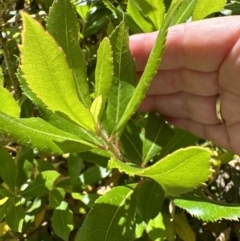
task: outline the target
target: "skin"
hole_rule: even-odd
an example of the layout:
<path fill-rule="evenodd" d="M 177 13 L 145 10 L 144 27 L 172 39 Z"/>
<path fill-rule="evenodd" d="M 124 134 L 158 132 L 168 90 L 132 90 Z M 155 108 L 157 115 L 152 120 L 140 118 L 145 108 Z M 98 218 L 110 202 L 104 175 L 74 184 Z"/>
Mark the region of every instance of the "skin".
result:
<path fill-rule="evenodd" d="M 169 30 L 165 49 L 162 60 L 157 73 L 150 87 L 147 95 L 140 108 L 141 111 L 158 111 L 168 121 L 179 128 L 187 130 L 201 138 L 210 140 L 217 145 L 235 153 L 240 154 L 240 16 L 234 16 L 232 17 L 215 18 L 200 21 L 187 23 L 171 27 Z M 139 34 L 131 36 L 130 41 L 130 49 L 136 60 L 137 68 L 137 74 L 139 78 L 146 64 L 148 57 L 156 39 L 157 33 L 150 33 L 148 34 Z M 220 123 L 216 116 L 216 99 L 220 95 L 221 107 L 221 113 L 225 123 Z"/>

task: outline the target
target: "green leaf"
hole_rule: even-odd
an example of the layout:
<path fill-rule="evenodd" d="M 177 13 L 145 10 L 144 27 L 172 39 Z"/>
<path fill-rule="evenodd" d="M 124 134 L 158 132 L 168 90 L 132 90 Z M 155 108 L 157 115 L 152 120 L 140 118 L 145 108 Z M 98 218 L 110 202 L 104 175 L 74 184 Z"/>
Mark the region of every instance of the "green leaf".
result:
<path fill-rule="evenodd" d="M 14 197 L 15 195 L 15 193 L 11 191 L 10 190 L 5 188 L 6 187 L 3 187 L 7 185 L 2 186 L 4 185 L 0 185 L 0 197 L 3 198 L 10 197 Z M 1 203 L 0 206 L 2 205 Z"/>
<path fill-rule="evenodd" d="M 138 199 L 137 210 L 141 217 L 143 221 L 147 224 L 150 220 L 155 218 L 158 214 L 161 211 L 163 202 L 165 197 L 165 194 L 163 190 L 160 185 L 156 182 L 152 180 L 148 181 L 147 179 L 139 188 L 138 195 Z"/>
<path fill-rule="evenodd" d="M 16 157 L 17 169 L 16 185 L 20 190 L 21 185 L 22 185 L 29 179 L 32 174 L 33 168 L 34 168 L 32 162 L 34 158 L 33 150 L 26 147 L 22 146 L 18 152 Z"/>
<path fill-rule="evenodd" d="M 60 205 L 64 198 L 66 193 L 64 189 L 60 188 L 56 188 L 52 190 L 49 195 L 49 206 L 52 207 L 56 208 L 56 207 L 60 206 Z"/>
<path fill-rule="evenodd" d="M 75 6 L 77 12 L 81 17 L 82 19 L 86 21 L 88 14 L 91 9 L 91 6 L 89 5 L 79 5 Z"/>
<path fill-rule="evenodd" d="M 65 241 L 68 241 L 70 232 L 73 230 L 73 214 L 68 205 L 69 204 L 64 201 L 62 201 L 60 205 L 60 206 L 55 209 L 54 210 L 52 218 L 53 225 L 53 229 L 56 234 Z"/>
<path fill-rule="evenodd" d="M 35 180 L 31 182 L 27 188 L 23 191 L 21 193 L 22 196 L 25 197 L 38 197 L 43 196 L 49 193 L 52 189 L 55 181 L 60 175 L 58 172 L 54 171 L 45 171 L 37 175 L 37 176 Z"/>
<path fill-rule="evenodd" d="M 8 116 L 5 114 L 0 112 L 0 131 L 6 133 L 14 139 L 23 144 L 27 146 L 33 147 L 43 151 L 47 151 L 55 153 L 64 153 L 74 151 L 85 151 L 95 147 L 91 144 L 73 135 L 58 129 L 39 118 L 35 118 L 19 119 Z"/>
<path fill-rule="evenodd" d="M 82 152 L 78 154 L 78 155 L 86 161 L 89 162 L 93 163 L 99 166 L 106 167 L 107 167 L 108 161 L 110 157 L 109 153 L 103 150 L 97 149 L 93 149 L 93 150 L 85 152 Z"/>
<path fill-rule="evenodd" d="M 192 15 L 195 7 L 198 1 L 199 0 L 183 0 L 183 3 L 182 3 L 174 17 L 172 23 L 171 21 L 171 25 L 175 25 L 186 22 Z"/>
<path fill-rule="evenodd" d="M 2 221 L 9 209 L 9 207 L 11 203 L 10 199 L 7 200 L 4 202 L 3 203 L 1 199 L 0 212 L 0 221 Z"/>
<path fill-rule="evenodd" d="M 118 240 L 133 240 L 134 233 L 136 201 L 136 197 L 133 193 L 133 187 L 125 186 L 121 186 L 114 188 L 96 201 L 94 205 L 88 214 L 77 236 L 76 241 L 84 241 L 103 240 L 107 241 Z"/>
<path fill-rule="evenodd" d="M 88 142 L 89 143 L 91 143 L 96 146 L 104 146 L 105 144 L 101 138 L 95 134 L 88 130 L 78 125 L 73 122 L 66 119 L 55 113 L 53 113 L 45 109 L 46 110 L 42 110 L 41 108 L 41 113 L 44 119 L 52 125 L 64 131 L 72 134 Z"/>
<path fill-rule="evenodd" d="M 8 90 L 1 86 L 1 83 L 0 84 L 0 94 L 1 98 L 0 105 L 0 111 L 5 113 L 11 116 L 15 117 L 19 117 L 20 115 L 20 108 L 19 106 L 12 95 Z M 1 79 L 0 81 L 1 82 Z"/>
<path fill-rule="evenodd" d="M 184 148 L 190 146 L 196 145 L 196 143 L 199 138 L 198 138 L 190 133 L 190 132 L 183 130 L 174 128 L 175 132 L 175 133 L 172 137 L 163 148 L 161 152 L 160 157 L 163 157 L 181 148 Z"/>
<path fill-rule="evenodd" d="M 92 113 L 95 124 L 97 125 L 101 117 L 102 107 L 103 107 L 102 104 L 102 97 L 101 95 L 97 97 L 94 100 L 90 109 L 91 114 Z"/>
<path fill-rule="evenodd" d="M 152 24 L 150 23 L 144 18 L 142 10 L 139 5 L 139 3 L 135 0 L 129 0 L 128 3 L 127 7 L 127 11 L 130 16 L 141 29 L 144 32 L 152 32 L 154 30 Z"/>
<path fill-rule="evenodd" d="M 146 229 L 146 230 L 148 234 L 151 239 L 151 240 L 158 241 L 162 241 L 166 240 L 166 229 L 165 225 L 163 221 L 163 218 L 161 213 L 160 213 L 152 220 L 150 220 Z"/>
<path fill-rule="evenodd" d="M 109 175 L 109 171 L 106 168 L 97 166 L 96 165 L 91 167 L 90 167 L 79 176 L 82 185 L 85 186 L 95 183 L 96 183 Z"/>
<path fill-rule="evenodd" d="M 106 101 L 108 97 L 113 77 L 113 56 L 111 44 L 109 39 L 105 37 L 100 44 L 97 53 L 97 63 L 95 73 L 95 98 L 99 97 L 97 96 L 102 96 L 102 110 L 105 105 Z"/>
<path fill-rule="evenodd" d="M 132 162 L 140 165 L 142 162 L 142 157 L 141 153 L 143 144 L 139 133 L 140 131 L 132 121 L 129 121 L 121 136 L 120 142 L 121 146 L 121 150 L 125 156 L 129 158 Z"/>
<path fill-rule="evenodd" d="M 68 171 L 70 179 L 71 184 L 74 185 L 79 179 L 79 177 L 82 171 L 83 166 L 83 162 L 82 158 L 79 157 L 74 155 L 70 155 L 67 161 Z"/>
<path fill-rule="evenodd" d="M 1 166 L 0 171 L 0 175 L 1 177 L 13 193 L 15 193 L 15 189 L 17 173 L 17 167 L 13 159 L 9 154 L 7 151 L 0 147 L 0 153 L 1 159 L 0 164 Z"/>
<path fill-rule="evenodd" d="M 113 51 L 114 69 L 114 76 L 111 88 L 109 93 L 107 109 L 108 129 L 110 133 L 114 132 L 117 125 L 133 93 L 136 84 L 135 63 L 130 51 L 128 41 L 129 43 L 128 31 L 127 26 L 123 20 L 117 28 L 113 32 L 110 37 L 110 41 L 112 46 Z"/>
<path fill-rule="evenodd" d="M 227 1 L 228 0 L 217 0 L 213 1 L 203 0 L 198 0 L 198 1 L 194 10 L 193 14 L 193 18 L 192 20 L 194 21 L 202 19 L 215 12 L 221 11 L 224 7 Z"/>
<path fill-rule="evenodd" d="M 196 235 L 193 230 L 189 223 L 189 222 L 184 212 L 179 213 L 174 215 L 174 220 L 173 220 L 176 231 L 176 232 L 180 238 L 184 241 L 196 241 Z"/>
<path fill-rule="evenodd" d="M 72 73 L 68 66 L 66 59 L 62 51 L 52 37 L 46 32 L 44 30 L 40 24 L 34 20 L 26 13 L 22 13 L 24 29 L 22 36 L 22 45 L 20 46 L 21 56 L 21 71 L 29 86 L 29 87 L 46 106 L 53 111 L 60 112 L 78 124 L 94 132 L 95 128 L 93 119 L 90 112 L 79 100 L 75 81 Z"/>
<path fill-rule="evenodd" d="M 79 43 L 79 27 L 78 20 L 72 6 L 70 0 L 59 0 L 55 1 L 50 9 L 49 16 L 47 19 L 47 29 L 50 33 L 55 39 L 66 55 L 69 66 L 72 71 L 77 88 L 78 95 L 80 99 L 85 106 L 90 107 L 91 103 L 90 95 L 89 90 L 87 79 L 87 72 L 86 63 L 81 49 Z"/>
<path fill-rule="evenodd" d="M 165 17 L 160 31 L 157 37 L 156 42 L 152 50 L 144 71 L 140 80 L 135 90 L 132 94 L 131 98 L 129 99 L 128 100 L 127 106 L 125 108 L 120 120 L 118 122 L 118 126 L 117 124 L 116 131 L 117 131 L 124 127 L 133 114 L 136 112 L 140 104 L 144 98 L 146 94 L 152 80 L 156 72 L 161 61 L 161 57 L 163 52 L 167 34 L 167 30 L 170 24 L 171 20 L 180 4 L 183 0 L 180 0 L 173 4 L 167 13 Z"/>
<path fill-rule="evenodd" d="M 138 1 L 138 3 L 142 10 L 144 15 L 148 17 L 152 23 L 154 27 L 153 31 L 154 30 L 160 30 L 163 20 L 165 12 L 165 8 L 164 1 L 162 0 L 141 0 L 143 1 Z"/>
<path fill-rule="evenodd" d="M 131 166 L 118 160 L 112 159 L 109 162 L 109 168 L 117 168 L 122 171 L 130 175 L 135 175 L 152 178 L 159 183 L 167 194 L 172 195 L 177 195 L 188 192 L 201 185 L 207 180 L 210 174 L 210 158 L 211 154 L 208 150 L 198 147 L 188 147 L 190 148 L 181 149 L 167 156 L 161 160 L 149 167 L 145 168 L 139 168 Z"/>
<path fill-rule="evenodd" d="M 53 165 L 50 161 L 46 160 L 41 160 L 41 159 L 39 160 L 34 160 L 34 163 L 38 172 L 40 173 L 45 171 L 54 170 L 55 170 L 55 169 Z"/>
<path fill-rule="evenodd" d="M 212 221 L 212 222 L 223 219 L 232 220 L 238 221 L 240 217 L 240 205 L 238 204 L 229 204 L 215 201 L 206 197 L 200 190 L 197 190 L 190 193 L 187 193 L 178 197 L 174 199 L 174 203 L 179 207 L 184 209 L 193 216 L 194 216 L 205 221 Z"/>
<path fill-rule="evenodd" d="M 13 202 L 15 201 L 11 201 L 11 203 L 9 207 L 8 211 L 6 215 L 6 221 L 11 230 L 17 232 L 22 232 L 24 217 L 25 217 L 25 213 L 22 205 L 17 205 Z"/>
<path fill-rule="evenodd" d="M 145 164 L 155 156 L 156 156 L 172 137 L 174 133 L 167 123 L 161 118 L 155 114 L 154 113 L 150 113 L 147 119 L 147 123 L 145 128 L 145 132 L 143 144 L 143 155 L 142 153 L 143 163 Z"/>

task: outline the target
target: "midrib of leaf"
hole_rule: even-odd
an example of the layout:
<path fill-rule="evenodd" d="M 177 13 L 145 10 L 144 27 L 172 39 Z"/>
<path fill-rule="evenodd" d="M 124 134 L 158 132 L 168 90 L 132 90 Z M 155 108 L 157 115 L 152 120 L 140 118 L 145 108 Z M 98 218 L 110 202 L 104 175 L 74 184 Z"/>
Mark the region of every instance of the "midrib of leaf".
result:
<path fill-rule="evenodd" d="M 181 142 L 181 141 L 187 133 L 186 131 L 179 139 L 178 137 L 178 140 L 171 146 L 165 151 L 165 153 L 169 153 L 170 150 L 180 142 Z"/>
<path fill-rule="evenodd" d="M 12 122 L 27 129 L 37 132 L 41 134 L 45 134 L 46 133 L 50 136 L 57 138 L 62 138 L 60 139 L 66 138 L 66 140 L 70 140 L 78 142 L 80 142 L 80 140 L 69 138 L 71 137 L 67 137 L 56 135 L 52 133 L 41 131 L 39 129 L 35 129 L 28 126 L 24 125 L 19 122 L 14 120 L 13 118 L 11 121 Z M 1 118 L 5 118 L 5 120 L 8 120 L 8 118 L 2 115 L 1 116 L 1 111 L 0 114 Z M 59 131 L 61 131 L 60 128 Z"/>
<path fill-rule="evenodd" d="M 59 175 L 55 177 L 48 180 L 42 184 L 37 185 L 32 188 L 28 189 L 30 190 L 26 190 L 22 191 L 24 192 L 24 195 L 29 192 L 34 190 L 42 186 L 46 186 L 47 189 L 49 190 L 47 186 L 47 184 L 51 182 L 52 182 L 53 179 L 57 179 L 57 178 L 60 174 Z"/>
<path fill-rule="evenodd" d="M 106 232 L 106 235 L 104 241 L 108 240 L 107 239 L 110 228 L 111 227 L 114 220 L 116 216 L 120 209 L 127 199 L 133 192 L 133 190 L 130 190 L 128 193 L 121 202 L 111 220 L 109 227 Z"/>
<path fill-rule="evenodd" d="M 148 161 L 148 157 L 151 152 L 151 150 L 155 147 L 153 146 L 157 146 L 155 143 L 161 131 L 163 124 L 162 122 L 160 127 L 161 128 L 159 128 L 156 136 L 154 140 L 154 141 L 149 149 L 149 150 L 144 160 L 144 162 Z"/>
<path fill-rule="evenodd" d="M 189 157 L 182 162 L 170 169 L 168 169 L 168 170 L 161 173 L 153 174 L 151 174 L 151 178 L 153 176 L 161 176 L 166 174 L 170 172 L 172 172 L 176 169 L 182 166 L 183 164 L 193 158 L 191 157 Z M 139 173 L 143 172 L 141 173 L 143 174 L 145 174 L 143 173 L 149 171 L 147 170 L 148 168 L 144 170 Z"/>
<path fill-rule="evenodd" d="M 187 4 L 189 5 L 184 9 L 184 11 L 180 17 L 179 17 L 177 22 L 175 23 L 176 25 L 180 23 L 179 22 L 188 10 L 189 9 L 190 9 L 193 4 L 195 4 L 194 0 L 189 3 L 191 4 Z"/>
<path fill-rule="evenodd" d="M 44 51 L 43 50 L 41 45 L 39 41 L 39 37 L 38 39 L 35 31 L 33 27 L 34 36 L 35 34 L 35 40 L 36 38 L 39 45 L 43 56 L 44 56 L 45 62 L 46 64 L 47 62 L 47 67 L 51 76 L 51 79 L 54 84 L 55 87 L 58 91 L 58 93 L 63 101 L 63 102 L 67 108 L 70 113 L 78 120 L 78 119 L 75 115 L 75 114 L 72 110 L 72 109 L 65 100 L 66 100 L 64 96 L 63 97 L 62 93 L 58 87 L 58 85 L 56 83 L 55 78 L 53 78 L 53 74 L 49 65 L 49 61 L 50 62 L 49 60 L 48 62 Z M 57 57 L 57 56 L 58 55 L 54 56 Z M 54 60 L 50 60 L 52 61 Z"/>
<path fill-rule="evenodd" d="M 131 140 L 126 133 L 123 133 L 123 135 L 125 135 L 128 140 L 132 145 L 137 154 L 139 155 L 140 159 L 140 161 L 142 157 L 140 152 L 138 150 L 134 144 Z"/>

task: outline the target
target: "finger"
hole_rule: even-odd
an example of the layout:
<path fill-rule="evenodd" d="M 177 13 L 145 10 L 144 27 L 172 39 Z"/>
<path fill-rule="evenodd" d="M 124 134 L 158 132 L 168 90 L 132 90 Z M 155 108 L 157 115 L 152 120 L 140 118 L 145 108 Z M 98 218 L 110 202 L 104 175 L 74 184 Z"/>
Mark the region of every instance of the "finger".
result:
<path fill-rule="evenodd" d="M 236 42 L 239 37 L 240 21 L 240 16 L 233 16 L 231 17 L 215 18 L 173 26 L 174 27 L 169 28 L 166 45 L 160 67 L 160 69 L 171 69 L 186 68 L 201 71 L 211 72 L 217 70 L 223 61 L 228 52 Z M 142 71 L 145 67 L 148 57 L 156 39 L 157 33 L 151 33 L 147 34 L 139 34 L 131 36 L 130 48 L 136 60 L 137 66 L 137 71 Z"/>
<path fill-rule="evenodd" d="M 223 62 L 219 72 L 219 85 L 225 90 L 233 93 L 239 95 L 240 91 L 240 62 L 239 58 L 240 54 L 240 38 L 229 53 L 224 62 Z"/>
<path fill-rule="evenodd" d="M 163 115 L 180 118 L 188 118 L 200 123 L 205 124 L 215 124 L 219 123 L 219 122 L 216 116 L 216 96 L 204 97 L 194 95 L 183 92 L 173 94 L 156 96 L 149 96 L 145 99 L 140 107 L 140 111 L 156 111 Z"/>
<path fill-rule="evenodd" d="M 240 96 L 233 94 L 229 92 L 223 92 L 220 97 L 221 105 L 221 114 L 226 123 L 227 127 L 228 126 L 232 125 L 240 121 Z"/>
<path fill-rule="evenodd" d="M 219 94 L 218 76 L 218 72 L 211 72 L 207 73 L 191 70 L 185 68 L 181 68 L 173 71 L 167 70 L 163 70 L 158 72 L 154 78 L 148 91 L 148 95 L 153 95 L 170 94 L 178 92 L 183 91 L 197 95 L 206 96 L 211 96 Z"/>
<path fill-rule="evenodd" d="M 190 119 L 185 119 L 169 117 L 165 117 L 166 120 L 173 125 L 177 127 L 188 131 L 200 138 L 203 139 L 212 141 L 214 144 L 218 146 L 226 149 L 230 151 L 236 151 L 234 152 L 240 154 L 240 150 L 233 147 L 229 138 L 226 126 L 223 124 L 209 125 L 205 125 L 194 121 Z M 238 148 L 240 143 L 239 141 Z M 240 126 L 237 127 L 240 128 Z"/>

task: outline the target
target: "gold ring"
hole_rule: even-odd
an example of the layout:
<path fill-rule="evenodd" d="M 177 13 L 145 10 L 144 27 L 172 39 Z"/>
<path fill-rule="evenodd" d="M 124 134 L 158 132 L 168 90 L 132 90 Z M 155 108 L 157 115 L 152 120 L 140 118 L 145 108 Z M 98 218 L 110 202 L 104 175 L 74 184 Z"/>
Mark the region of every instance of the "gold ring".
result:
<path fill-rule="evenodd" d="M 223 118 L 221 113 L 221 109 L 220 96 L 218 96 L 216 102 L 216 114 L 217 118 L 220 123 L 225 123 L 224 119 Z"/>

